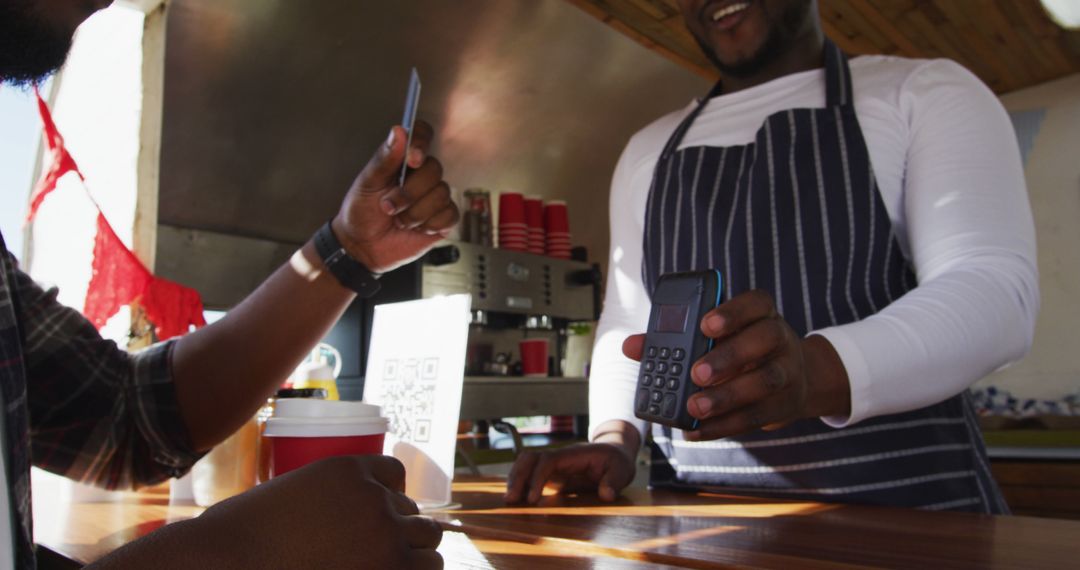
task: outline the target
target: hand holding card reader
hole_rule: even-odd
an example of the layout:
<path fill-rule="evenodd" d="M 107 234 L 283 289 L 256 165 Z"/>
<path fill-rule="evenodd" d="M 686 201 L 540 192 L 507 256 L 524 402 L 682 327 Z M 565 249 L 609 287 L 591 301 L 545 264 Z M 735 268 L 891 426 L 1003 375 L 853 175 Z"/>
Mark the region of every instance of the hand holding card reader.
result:
<path fill-rule="evenodd" d="M 700 331 L 700 323 L 705 314 L 721 304 L 722 278 L 718 270 L 666 274 L 660 278 L 652 298 L 652 307 L 641 360 L 635 404 L 635 416 L 647 421 L 686 430 L 698 428 L 698 420 L 688 413 L 687 402 L 690 396 L 701 389 L 691 381 L 690 367 L 713 347 L 713 341 Z"/>

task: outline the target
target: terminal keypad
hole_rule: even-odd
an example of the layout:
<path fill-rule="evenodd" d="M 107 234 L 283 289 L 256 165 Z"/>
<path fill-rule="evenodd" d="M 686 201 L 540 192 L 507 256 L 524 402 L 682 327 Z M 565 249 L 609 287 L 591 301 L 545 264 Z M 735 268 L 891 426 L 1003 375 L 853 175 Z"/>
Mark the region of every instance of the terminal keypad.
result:
<path fill-rule="evenodd" d="M 643 360 L 636 405 L 638 411 L 671 419 L 677 415 L 678 393 L 682 380 L 680 376 L 686 368 L 686 351 L 680 348 L 657 346 L 648 346 Z"/>

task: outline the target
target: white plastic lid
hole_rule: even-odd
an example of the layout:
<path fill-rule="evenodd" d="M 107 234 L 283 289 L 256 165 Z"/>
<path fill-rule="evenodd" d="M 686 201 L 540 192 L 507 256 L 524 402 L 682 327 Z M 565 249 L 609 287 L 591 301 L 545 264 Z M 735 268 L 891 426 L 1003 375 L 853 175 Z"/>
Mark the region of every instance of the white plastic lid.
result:
<path fill-rule="evenodd" d="M 385 433 L 389 428 L 388 419 L 381 417 L 381 407 L 361 402 L 345 401 L 332 401 L 304 398 L 278 400 L 275 405 L 274 414 L 268 419 L 264 433 L 266 437 L 345 437 L 380 434 Z"/>

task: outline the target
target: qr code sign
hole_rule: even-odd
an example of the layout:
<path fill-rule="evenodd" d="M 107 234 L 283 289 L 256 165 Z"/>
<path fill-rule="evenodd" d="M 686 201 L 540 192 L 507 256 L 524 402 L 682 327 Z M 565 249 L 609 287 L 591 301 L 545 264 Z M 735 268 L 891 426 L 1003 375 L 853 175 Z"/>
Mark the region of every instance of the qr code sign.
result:
<path fill-rule="evenodd" d="M 430 440 L 434 410 L 439 364 L 439 358 L 411 358 L 384 361 L 383 367 L 381 400 L 384 414 L 388 419 L 390 432 L 400 441 L 423 443 Z"/>

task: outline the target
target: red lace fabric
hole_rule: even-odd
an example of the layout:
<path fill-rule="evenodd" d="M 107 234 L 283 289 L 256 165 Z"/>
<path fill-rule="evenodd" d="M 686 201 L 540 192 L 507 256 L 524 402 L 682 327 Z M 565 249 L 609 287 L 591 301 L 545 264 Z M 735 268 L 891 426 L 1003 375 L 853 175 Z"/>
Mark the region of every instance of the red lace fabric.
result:
<path fill-rule="evenodd" d="M 45 197 L 55 189 L 60 178 L 69 172 L 74 172 L 82 179 L 84 179 L 75 162 L 66 149 L 63 138 L 56 127 L 50 112 L 46 104 L 35 86 L 34 90 L 38 105 L 40 117 L 43 123 L 43 137 L 51 159 L 48 169 L 32 191 L 27 218 L 27 224 L 34 218 Z"/>
<path fill-rule="evenodd" d="M 92 264 L 92 273 L 82 313 L 99 329 L 124 306 L 137 302 L 143 307 L 149 320 L 154 323 L 157 340 L 163 340 L 187 333 L 191 328 L 204 326 L 203 307 L 199 294 L 194 290 L 153 275 L 121 241 L 98 208 L 97 225 Z M 43 126 L 44 135 L 52 162 L 33 192 L 27 222 L 32 221 L 45 197 L 54 190 L 60 177 L 69 172 L 74 172 L 84 179 L 73 159 L 66 149 L 45 102 L 35 90 Z"/>

